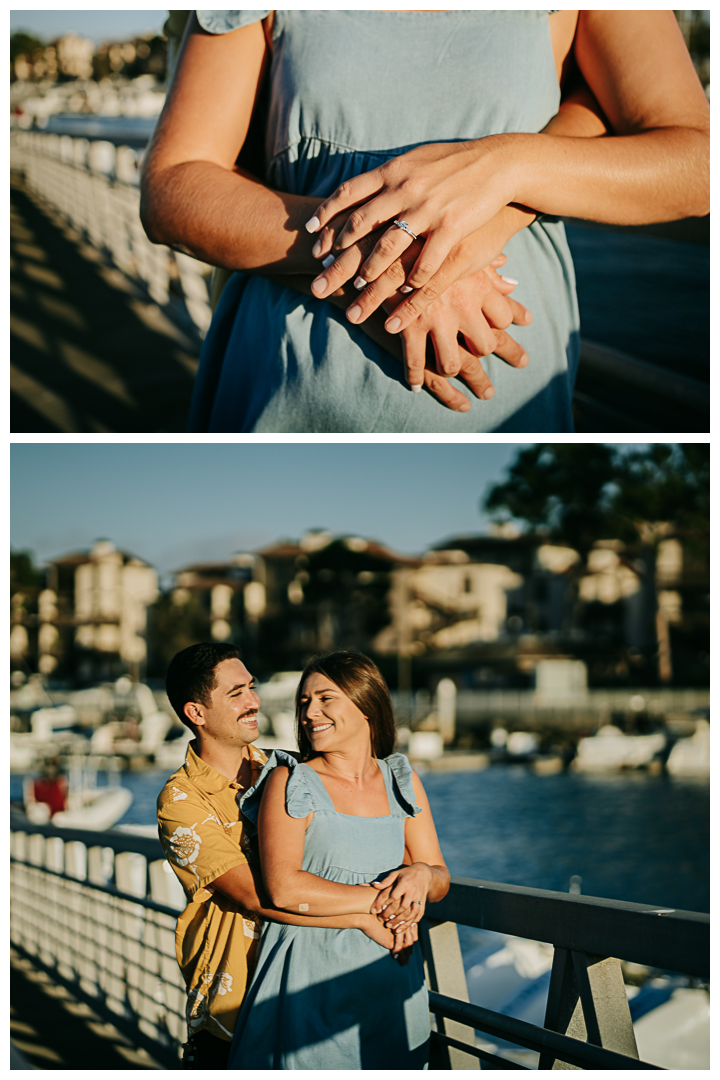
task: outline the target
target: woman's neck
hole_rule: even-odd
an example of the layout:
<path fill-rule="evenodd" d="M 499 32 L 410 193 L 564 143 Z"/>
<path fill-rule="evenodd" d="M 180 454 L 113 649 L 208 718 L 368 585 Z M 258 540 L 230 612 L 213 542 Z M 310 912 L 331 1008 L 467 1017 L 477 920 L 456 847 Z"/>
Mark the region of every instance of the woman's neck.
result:
<path fill-rule="evenodd" d="M 322 761 L 322 771 L 329 776 L 355 783 L 365 781 L 375 774 L 378 768 L 376 760 L 368 748 L 356 751 L 331 751 L 322 754 L 315 760 L 318 764 Z"/>

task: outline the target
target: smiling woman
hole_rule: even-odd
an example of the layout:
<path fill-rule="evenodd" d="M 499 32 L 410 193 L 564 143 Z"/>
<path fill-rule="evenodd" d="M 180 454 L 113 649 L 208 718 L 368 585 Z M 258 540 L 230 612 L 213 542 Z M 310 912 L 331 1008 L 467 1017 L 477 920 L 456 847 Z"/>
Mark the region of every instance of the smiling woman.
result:
<path fill-rule="evenodd" d="M 395 963 L 386 948 L 351 929 L 341 931 L 265 924 L 256 972 L 238 1021 L 228 1067 L 242 1069 L 385 1069 L 424 1068 L 428 1059 L 429 1015 L 421 958 L 412 948 L 426 900 L 436 901 L 446 894 L 449 882 L 424 789 L 404 755 L 392 753 L 396 737 L 388 690 L 374 663 L 360 653 L 340 651 L 315 658 L 306 667 L 298 689 L 297 712 L 301 764 L 279 751 L 271 757 L 260 778 L 240 801 L 245 818 L 257 823 L 263 878 L 274 905 L 281 910 L 306 913 L 311 919 L 368 911 L 392 930 L 403 949 Z"/>

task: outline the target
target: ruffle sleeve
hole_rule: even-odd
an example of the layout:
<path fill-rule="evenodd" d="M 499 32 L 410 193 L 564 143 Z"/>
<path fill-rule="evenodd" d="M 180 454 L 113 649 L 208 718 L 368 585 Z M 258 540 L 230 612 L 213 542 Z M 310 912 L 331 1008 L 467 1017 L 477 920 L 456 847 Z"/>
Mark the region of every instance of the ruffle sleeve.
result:
<path fill-rule="evenodd" d="M 270 13 L 267 11 L 238 10 L 240 11 L 196 11 L 196 16 L 201 27 L 207 32 L 213 34 L 224 34 L 264 19 Z"/>
<path fill-rule="evenodd" d="M 422 808 L 415 803 L 415 797 L 412 780 L 412 767 L 407 757 L 400 753 L 395 753 L 384 759 L 390 769 L 394 779 L 400 803 L 409 815 L 413 817 L 422 812 Z"/>
<path fill-rule="evenodd" d="M 286 810 L 291 817 L 302 818 L 315 810 L 315 803 L 303 769 L 298 768 L 299 762 L 293 756 L 282 750 L 273 750 L 255 784 L 239 797 L 239 806 L 249 825 L 248 832 L 252 838 L 257 834 L 257 822 L 262 793 L 263 784 L 272 770 L 278 766 L 286 766 L 290 771 L 286 792 Z"/>

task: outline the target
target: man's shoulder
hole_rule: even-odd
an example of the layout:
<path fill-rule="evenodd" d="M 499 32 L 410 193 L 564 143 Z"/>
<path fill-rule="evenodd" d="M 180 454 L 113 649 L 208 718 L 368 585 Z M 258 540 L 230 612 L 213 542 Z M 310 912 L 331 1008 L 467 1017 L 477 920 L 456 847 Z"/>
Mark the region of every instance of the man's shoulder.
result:
<path fill-rule="evenodd" d="M 187 774 L 183 766 L 167 779 L 157 798 L 157 806 L 158 812 L 166 809 L 171 805 L 187 801 L 194 801 L 200 798 L 200 791 Z"/>

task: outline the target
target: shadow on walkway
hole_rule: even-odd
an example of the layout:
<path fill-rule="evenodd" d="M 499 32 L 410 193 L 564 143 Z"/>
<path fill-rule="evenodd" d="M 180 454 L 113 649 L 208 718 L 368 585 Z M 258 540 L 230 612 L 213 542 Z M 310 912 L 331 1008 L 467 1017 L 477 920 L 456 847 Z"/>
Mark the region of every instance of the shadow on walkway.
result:
<path fill-rule="evenodd" d="M 147 433 L 185 431 L 193 381 L 198 362 L 199 344 L 171 323 L 140 287 L 108 263 L 56 214 L 29 191 L 18 176 L 11 177 L 11 433 L 51 432 Z"/>
<path fill-rule="evenodd" d="M 10 1033 L 12 1044 L 26 1062 L 18 1067 L 48 1070 L 120 1070 L 163 1069 L 144 1049 L 136 1047 L 111 1024 L 103 1020 L 86 1004 L 77 1000 L 66 988 L 55 982 L 43 971 L 11 949 L 10 1006 Z"/>

